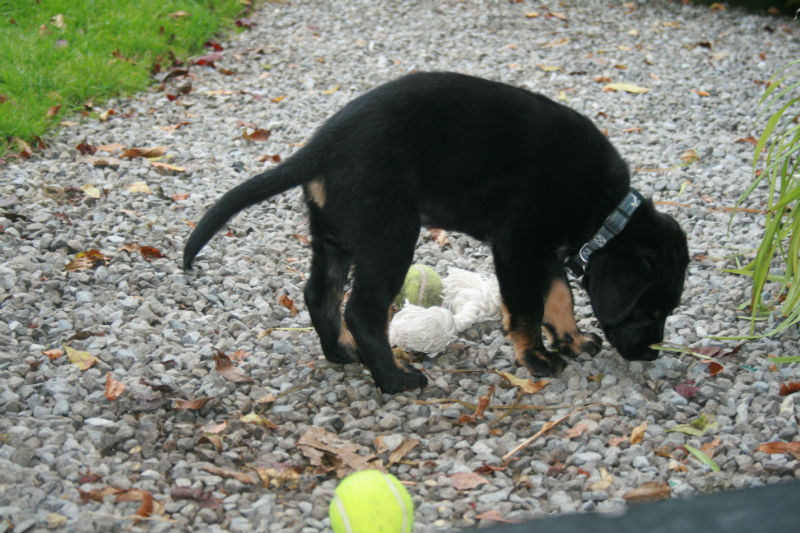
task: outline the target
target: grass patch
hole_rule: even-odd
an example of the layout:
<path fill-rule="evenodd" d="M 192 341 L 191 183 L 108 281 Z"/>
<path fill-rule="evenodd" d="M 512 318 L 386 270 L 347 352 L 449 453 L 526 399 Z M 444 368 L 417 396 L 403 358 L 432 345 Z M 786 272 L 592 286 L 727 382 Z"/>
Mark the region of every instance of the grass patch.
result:
<path fill-rule="evenodd" d="M 0 0 L 0 133 L 0 156 L 20 149 L 18 138 L 32 144 L 57 123 L 62 115 L 75 113 L 90 99 L 96 103 L 113 96 L 128 95 L 144 89 L 150 81 L 151 68 L 157 63 L 167 68 L 175 57 L 183 58 L 202 49 L 202 43 L 215 34 L 232 26 L 232 20 L 251 4 L 244 0 L 139 0 L 135 2 L 108 0 Z"/>

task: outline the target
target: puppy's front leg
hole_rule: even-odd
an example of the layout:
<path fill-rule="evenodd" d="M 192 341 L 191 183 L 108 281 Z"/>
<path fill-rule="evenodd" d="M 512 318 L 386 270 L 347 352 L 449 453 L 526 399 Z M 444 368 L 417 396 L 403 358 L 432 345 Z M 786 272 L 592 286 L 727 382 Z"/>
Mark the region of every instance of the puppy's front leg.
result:
<path fill-rule="evenodd" d="M 563 269 L 559 268 L 555 274 L 546 293 L 543 322 L 544 328 L 550 342 L 551 349 L 567 356 L 575 357 L 581 353 L 593 355 L 599 352 L 602 346 L 602 341 L 599 336 L 593 333 L 585 334 L 579 329 L 576 323 L 574 313 L 574 304 L 571 290 L 568 279 Z"/>
<path fill-rule="evenodd" d="M 514 246 L 503 246 L 502 240 L 494 245 L 494 256 L 496 271 L 503 301 L 503 325 L 509 339 L 513 344 L 516 360 L 534 375 L 541 376 L 552 376 L 557 374 L 566 366 L 566 362 L 556 353 L 547 351 L 542 339 L 542 330 L 544 310 L 544 291 L 550 285 L 549 277 L 553 271 L 555 257 L 537 256 L 530 251 L 536 248 L 529 245 L 526 251 Z"/>

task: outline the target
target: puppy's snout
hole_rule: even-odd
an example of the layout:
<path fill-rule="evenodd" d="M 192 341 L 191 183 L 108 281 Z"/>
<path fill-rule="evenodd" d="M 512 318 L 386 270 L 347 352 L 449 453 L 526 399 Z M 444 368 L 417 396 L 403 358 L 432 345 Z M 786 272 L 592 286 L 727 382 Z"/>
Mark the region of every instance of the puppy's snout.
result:
<path fill-rule="evenodd" d="M 645 361 L 652 361 L 658 358 L 660 352 L 648 347 L 644 349 L 644 350 L 640 358 Z"/>

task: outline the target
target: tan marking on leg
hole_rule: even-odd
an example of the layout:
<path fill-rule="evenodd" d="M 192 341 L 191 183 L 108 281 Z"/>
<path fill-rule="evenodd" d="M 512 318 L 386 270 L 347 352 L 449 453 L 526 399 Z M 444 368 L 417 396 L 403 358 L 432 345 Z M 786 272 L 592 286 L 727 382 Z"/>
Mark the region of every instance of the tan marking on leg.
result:
<path fill-rule="evenodd" d="M 545 325 L 544 331 L 552 350 L 555 345 L 560 349 L 566 347 L 573 353 L 577 355 L 583 350 L 585 344 L 594 342 L 592 338 L 582 333 L 576 323 L 574 312 L 574 305 L 571 290 L 567 282 L 561 279 L 555 279 L 552 284 L 546 298 L 543 321 Z"/>
<path fill-rule="evenodd" d="M 342 321 L 339 338 L 338 340 L 341 345 L 353 347 L 352 348 L 354 351 L 358 349 L 355 341 L 351 333 L 344 322 L 344 319 Z"/>
<path fill-rule="evenodd" d="M 323 183 L 322 178 L 317 178 L 308 183 L 307 190 L 310 197 L 313 202 L 320 208 L 324 208 L 326 201 L 326 195 L 324 181 Z"/>
<path fill-rule="evenodd" d="M 564 332 L 573 335 L 578 330 L 574 315 L 573 302 L 571 291 L 568 285 L 562 279 L 555 279 L 552 284 L 545 301 L 544 317 L 543 321 L 553 327 L 558 338 L 563 338 Z"/>
<path fill-rule="evenodd" d="M 504 302 L 501 301 L 502 325 L 506 332 L 511 332 L 511 316 L 510 312 Z"/>

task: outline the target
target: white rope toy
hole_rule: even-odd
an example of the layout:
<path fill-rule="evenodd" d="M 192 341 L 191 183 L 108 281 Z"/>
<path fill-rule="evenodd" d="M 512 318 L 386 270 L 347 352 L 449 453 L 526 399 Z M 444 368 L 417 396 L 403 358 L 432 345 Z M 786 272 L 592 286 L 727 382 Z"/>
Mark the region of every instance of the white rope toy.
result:
<path fill-rule="evenodd" d="M 458 334 L 478 322 L 497 319 L 501 316 L 499 286 L 497 280 L 494 276 L 487 279 L 479 274 L 450 267 L 447 277 L 442 280 L 443 288 L 442 292 L 443 300 L 442 306 L 425 308 L 408 303 L 393 317 L 389 327 L 389 340 L 392 345 L 423 353 L 436 354 L 444 351 L 449 343 L 456 339 Z"/>

